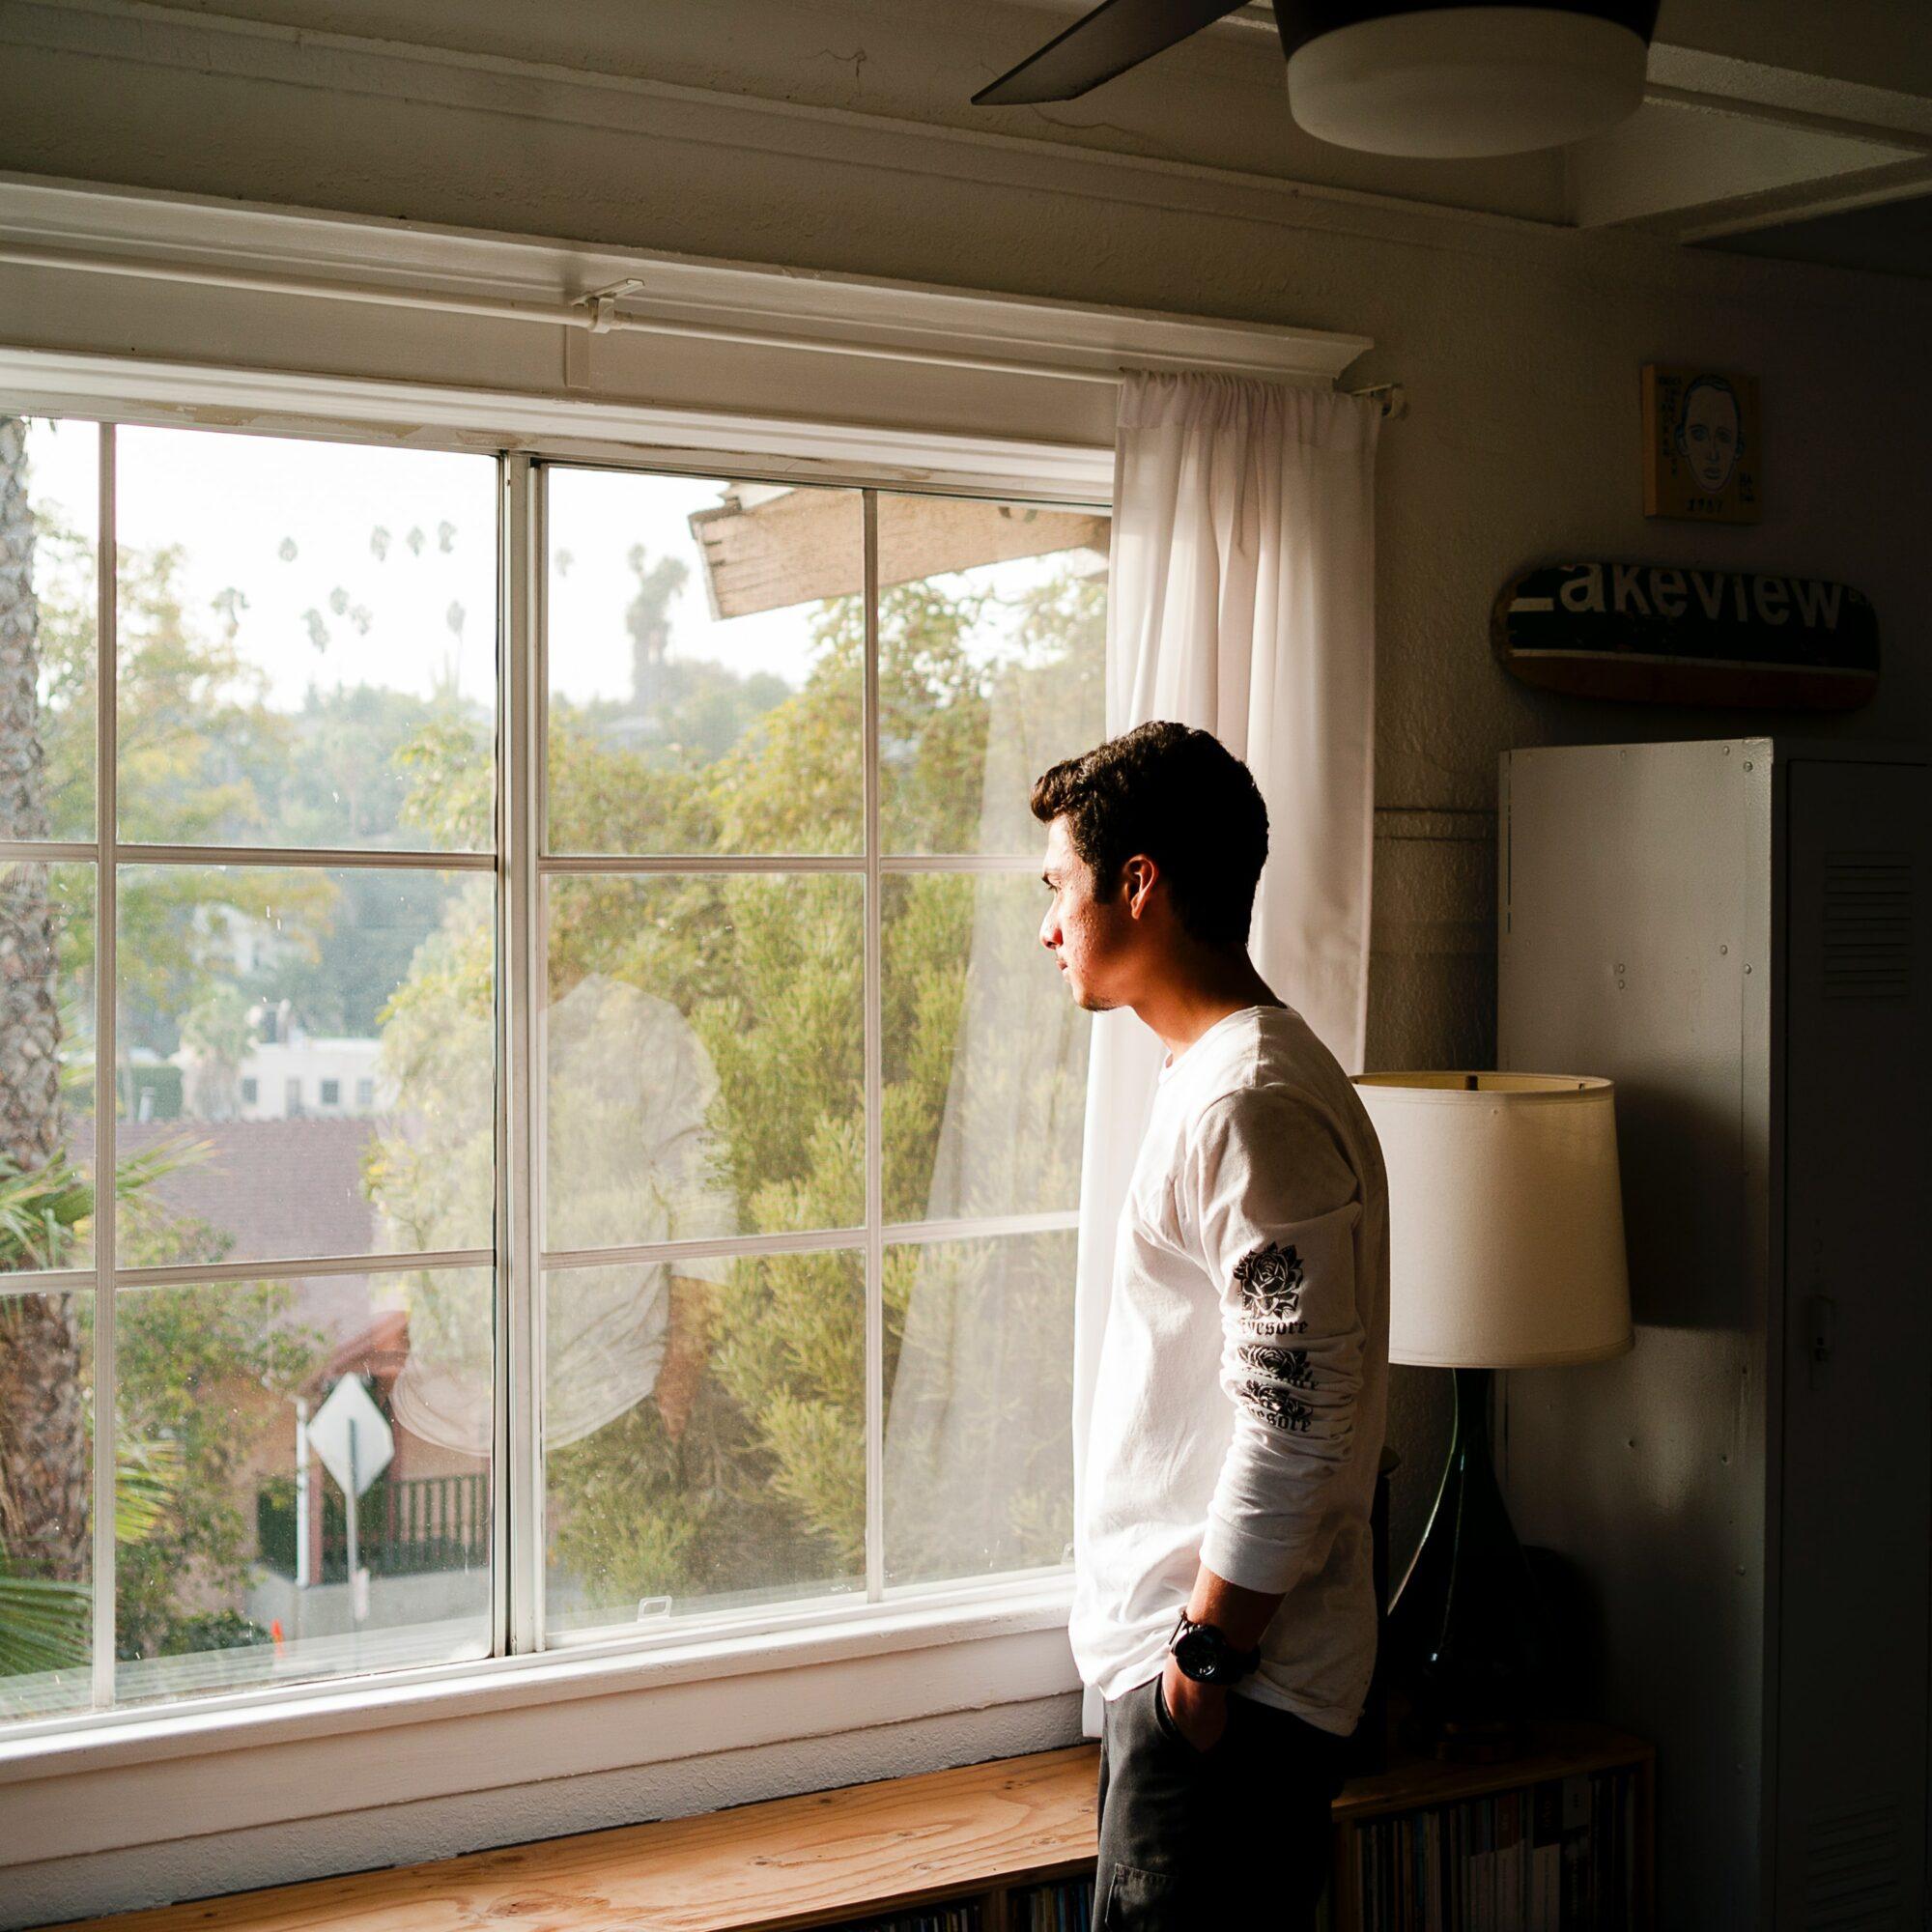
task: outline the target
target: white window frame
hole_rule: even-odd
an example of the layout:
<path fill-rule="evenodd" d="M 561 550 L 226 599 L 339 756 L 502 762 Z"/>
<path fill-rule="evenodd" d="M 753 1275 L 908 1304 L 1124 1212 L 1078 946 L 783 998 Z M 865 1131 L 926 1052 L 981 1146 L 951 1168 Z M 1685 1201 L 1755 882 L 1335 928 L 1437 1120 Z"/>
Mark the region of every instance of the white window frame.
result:
<path fill-rule="evenodd" d="M 0 278 L 53 274 L 89 296 L 71 347 L 0 348 L 0 397 L 16 412 L 508 452 L 506 505 L 528 488 L 532 458 L 1094 505 L 1112 497 L 1110 384 L 1122 367 L 1199 368 L 1327 386 L 1372 344 L 1363 337 L 633 254 L 267 209 L 233 210 L 83 185 L 0 182 Z M 1078 1740 L 1079 1683 L 1065 1637 L 1071 1580 L 1062 1574 L 840 1605 L 639 1642 L 635 1637 L 176 1706 L 109 1713 L 36 1737 L 16 1727 L 0 1745 L 0 1925 L 35 1922 L 697 1808 Z M 713 327 L 758 372 L 825 378 L 807 390 L 830 419 L 749 413 L 686 377 L 639 379 L 637 355 L 599 355 L 585 285 L 628 285 L 621 320 L 677 345 Z M 523 758 L 501 760 L 500 898 L 534 898 L 535 553 L 506 544 L 502 701 L 525 679 Z M 457 322 L 496 305 L 504 326 L 464 342 L 469 387 L 392 380 L 395 306 L 435 307 L 451 287 Z M 204 339 L 244 343 L 250 364 L 187 360 L 145 301 L 149 274 L 200 283 Z M 522 1439 L 498 1443 L 499 1467 L 533 1470 L 526 1405 L 511 1405 Z M 991 384 L 1002 419 L 1037 425 L 1038 440 L 976 431 Z M 563 388 L 529 355 L 538 321 L 562 344 Z M 510 1158 L 530 1112 L 509 1095 L 497 1118 Z M 277 322 L 260 327 L 249 278 L 274 278 Z M 178 1859 L 150 1856 L 183 1837 L 193 1840 L 187 1878 Z M 305 293 L 314 321 L 288 326 L 288 298 Z M 526 1337 L 510 1378 L 533 1367 Z M 365 1748 L 383 1731 L 398 1748 Z"/>
<path fill-rule="evenodd" d="M 353 1257 L 296 1256 L 187 1265 L 118 1266 L 113 1191 L 102 1192 L 92 1266 L 23 1273 L 10 1285 L 21 1292 L 87 1291 L 94 1295 L 96 1394 L 116 1389 L 116 1297 L 145 1288 L 254 1280 L 267 1267 L 290 1282 L 336 1273 L 490 1267 L 497 1285 L 497 1446 L 493 1461 L 491 1655 L 483 1659 L 183 1699 L 177 1707 L 115 1704 L 114 1401 L 98 1400 L 93 1478 L 93 1708 L 7 1727 L 0 1744 L 150 1726 L 169 1716 L 281 1708 L 352 1684 L 469 1685 L 503 1663 L 568 1650 L 615 1658 L 717 1643 L 721 1655 L 783 1635 L 890 1622 L 901 1610 L 980 1612 L 1009 1598 L 1065 1600 L 1063 1567 L 888 1588 L 883 1564 L 883 1259 L 886 1245 L 1074 1231 L 1078 1209 L 890 1224 L 884 1221 L 881 1133 L 882 880 L 915 873 L 1032 874 L 1038 854 L 882 854 L 877 705 L 878 498 L 907 492 L 903 478 L 843 477 L 862 498 L 867 639 L 863 708 L 863 851 L 840 857 L 587 854 L 547 852 L 549 661 L 542 561 L 548 554 L 546 475 L 555 460 L 543 440 L 497 452 L 500 492 L 496 851 L 150 844 L 118 838 L 118 613 L 115 603 L 117 426 L 145 413 L 138 401 L 111 413 L 99 405 L 97 835 L 93 841 L 0 841 L 0 861 L 85 862 L 96 866 L 96 1036 L 100 1065 L 114 1064 L 119 867 L 252 863 L 328 870 L 385 868 L 494 873 L 498 893 L 497 1242 L 490 1248 Z M 839 873 L 864 881 L 865 1226 L 554 1252 L 544 1248 L 540 992 L 545 977 L 544 883 L 553 877 Z M 541 1287 L 546 1274 L 581 1267 L 824 1249 L 862 1255 L 865 1268 L 867 1518 L 865 1599 L 842 1593 L 669 1622 L 660 1628 L 614 1624 L 553 1634 L 545 1626 Z M 756 450 L 695 465 L 689 452 L 629 444 L 594 451 L 573 437 L 562 462 L 610 469 L 772 480 Z M 1048 478 L 1012 464 L 1003 497 L 1030 497 L 1105 510 L 1111 490 L 1073 497 L 1065 453 L 1054 452 Z M 97 1108 L 97 1171 L 114 1170 L 117 1126 L 112 1108 Z M 330 438 L 310 412 L 295 423 L 256 419 L 242 433 Z M 973 451 L 978 489 L 943 494 L 986 496 L 985 449 Z"/>

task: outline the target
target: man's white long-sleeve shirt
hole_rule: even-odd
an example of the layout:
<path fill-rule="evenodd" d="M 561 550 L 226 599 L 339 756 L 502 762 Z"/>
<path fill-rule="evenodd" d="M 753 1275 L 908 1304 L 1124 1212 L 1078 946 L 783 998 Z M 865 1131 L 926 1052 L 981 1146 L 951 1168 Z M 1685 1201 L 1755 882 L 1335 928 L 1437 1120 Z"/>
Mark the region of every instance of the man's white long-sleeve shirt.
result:
<path fill-rule="evenodd" d="M 1285 1595 L 1262 1641 L 1263 1663 L 1236 1690 L 1336 1734 L 1353 1729 L 1368 1687 L 1376 1642 L 1370 1513 L 1385 1428 L 1387 1339 L 1387 1193 L 1381 1155 L 1365 1110 L 1342 1068 L 1293 1009 L 1259 1006 L 1229 1014 L 1166 1064 L 1120 1224 L 1075 1539 L 1076 1591 L 1069 1636 L 1084 1680 L 1112 1699 L 1159 1673 L 1174 1622 L 1190 1596 L 1200 1561 L 1236 1585 Z"/>

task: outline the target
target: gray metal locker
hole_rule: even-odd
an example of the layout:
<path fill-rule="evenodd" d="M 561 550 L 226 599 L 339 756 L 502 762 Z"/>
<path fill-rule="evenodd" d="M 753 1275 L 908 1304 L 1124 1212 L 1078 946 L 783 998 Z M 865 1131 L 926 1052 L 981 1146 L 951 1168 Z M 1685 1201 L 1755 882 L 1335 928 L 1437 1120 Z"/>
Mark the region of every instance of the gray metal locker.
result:
<path fill-rule="evenodd" d="M 1932 1600 L 1932 1272 L 1924 1218 L 1932 1198 L 1932 753 L 1775 739 L 1525 750 L 1501 760 L 1498 1063 L 1506 1069 L 1605 1074 L 1615 1081 L 1636 1346 L 1616 1363 L 1499 1377 L 1496 1448 L 1513 1520 L 1523 1542 L 1558 1551 L 1586 1595 L 1598 1714 L 1657 1742 L 1659 1924 L 1669 1929 L 1922 1926 L 1926 1921 L 1928 1613 Z"/>

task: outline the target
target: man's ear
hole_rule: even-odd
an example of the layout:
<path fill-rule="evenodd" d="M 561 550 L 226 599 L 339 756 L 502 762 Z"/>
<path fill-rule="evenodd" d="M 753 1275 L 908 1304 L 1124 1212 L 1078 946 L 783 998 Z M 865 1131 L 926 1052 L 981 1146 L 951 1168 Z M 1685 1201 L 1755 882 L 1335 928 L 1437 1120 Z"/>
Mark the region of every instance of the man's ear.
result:
<path fill-rule="evenodd" d="M 1158 865 L 1146 855 L 1136 854 L 1123 864 L 1122 876 L 1126 894 L 1127 911 L 1136 919 L 1142 915 L 1150 894 L 1159 875 Z"/>

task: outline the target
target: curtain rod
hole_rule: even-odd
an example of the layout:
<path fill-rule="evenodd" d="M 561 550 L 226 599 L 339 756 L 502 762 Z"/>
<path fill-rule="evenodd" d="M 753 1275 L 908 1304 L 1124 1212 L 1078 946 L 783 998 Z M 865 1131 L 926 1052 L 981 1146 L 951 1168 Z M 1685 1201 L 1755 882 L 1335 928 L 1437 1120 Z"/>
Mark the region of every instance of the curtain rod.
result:
<path fill-rule="evenodd" d="M 617 302 L 643 285 L 630 280 L 567 300 L 548 302 L 404 289 L 374 284 L 306 279 L 247 270 L 178 264 L 0 244 L 0 265 L 139 278 L 257 294 L 344 300 L 556 327 L 587 329 L 590 333 L 639 332 L 674 335 L 749 347 L 867 356 L 876 359 L 970 371 L 1114 384 L 1125 371 L 1044 366 L 1014 359 L 813 338 L 623 313 Z M 1383 383 L 1350 394 L 1379 395 L 1384 417 L 1405 413 L 1405 399 L 1399 386 Z"/>

